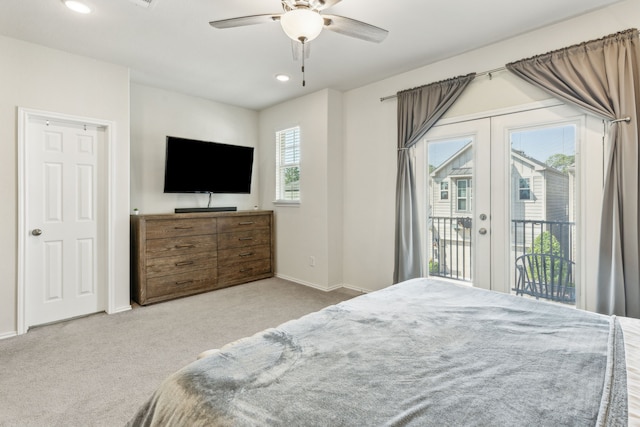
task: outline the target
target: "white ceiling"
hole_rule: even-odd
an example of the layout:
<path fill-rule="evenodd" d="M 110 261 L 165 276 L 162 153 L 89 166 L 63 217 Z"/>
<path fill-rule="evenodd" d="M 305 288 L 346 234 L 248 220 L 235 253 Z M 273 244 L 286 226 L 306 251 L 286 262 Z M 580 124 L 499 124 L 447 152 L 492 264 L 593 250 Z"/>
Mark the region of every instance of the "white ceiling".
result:
<path fill-rule="evenodd" d="M 290 41 L 277 23 L 220 30 L 210 27 L 209 21 L 240 16 L 281 12 L 280 0 L 154 0 L 150 8 L 141 7 L 133 0 L 86 0 L 95 9 L 91 15 L 80 15 L 66 9 L 60 0 L 1 0 L 0 5 L 0 34 L 129 67 L 132 81 L 252 109 L 259 109 L 324 88 L 348 90 L 501 40 L 614 3 L 620 0 L 375 0 L 345 0 L 324 12 L 344 16 L 387 29 L 390 35 L 379 45 L 324 30 L 311 44 L 311 52 L 306 64 L 306 88 L 301 85 L 300 63 L 293 60 Z M 276 82 L 274 76 L 278 73 L 287 73 L 293 78 L 287 83 Z"/>

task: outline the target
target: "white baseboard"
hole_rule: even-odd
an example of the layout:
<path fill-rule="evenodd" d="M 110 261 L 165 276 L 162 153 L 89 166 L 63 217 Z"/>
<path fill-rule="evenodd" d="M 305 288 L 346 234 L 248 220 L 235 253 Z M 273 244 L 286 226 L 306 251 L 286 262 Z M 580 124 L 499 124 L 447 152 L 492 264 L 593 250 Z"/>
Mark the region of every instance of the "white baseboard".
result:
<path fill-rule="evenodd" d="M 328 292 L 334 291 L 342 289 L 346 289 L 360 293 L 367 293 L 371 291 L 358 288 L 353 286 L 342 284 L 334 285 L 328 288 L 320 285 L 305 281 L 295 278 L 280 274 L 275 274 L 276 277 L 302 285 L 323 291 Z"/>
<path fill-rule="evenodd" d="M 275 277 L 302 285 L 327 292 L 332 290 L 317 284 L 312 283 L 288 276 L 275 273 Z"/>
<path fill-rule="evenodd" d="M 108 310 L 107 313 L 108 315 L 119 313 L 128 311 L 132 309 L 132 307 L 131 305 L 127 305 L 125 306 L 119 307 L 109 312 Z"/>
<path fill-rule="evenodd" d="M 373 291 L 361 288 L 359 288 L 351 285 L 345 284 L 344 283 L 341 287 L 345 289 L 351 290 L 356 292 L 364 294 L 372 292 Z"/>
<path fill-rule="evenodd" d="M 1 333 L 0 336 L 0 340 L 1 340 L 14 337 L 18 335 L 16 330 L 11 332 Z"/>

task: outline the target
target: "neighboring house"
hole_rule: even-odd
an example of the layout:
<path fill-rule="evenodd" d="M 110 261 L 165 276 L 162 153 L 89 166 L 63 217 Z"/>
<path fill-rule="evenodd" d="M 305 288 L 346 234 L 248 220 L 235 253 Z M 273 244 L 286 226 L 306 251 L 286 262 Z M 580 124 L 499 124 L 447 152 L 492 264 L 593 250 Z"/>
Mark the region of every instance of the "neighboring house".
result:
<path fill-rule="evenodd" d="M 466 217 L 471 215 L 472 198 L 473 152 L 471 143 L 470 142 L 446 160 L 434 170 L 430 174 L 430 198 L 431 216 L 436 217 L 448 217 L 457 218 Z"/>
<path fill-rule="evenodd" d="M 542 162 L 527 156 L 522 151 L 512 150 L 511 156 L 512 160 L 511 167 L 511 185 L 512 191 L 511 216 L 513 220 L 524 220 L 569 221 L 569 175 L 549 166 Z"/>
<path fill-rule="evenodd" d="M 429 228 L 431 233 L 432 247 L 430 254 L 430 272 L 467 280 L 471 278 L 471 239 L 473 188 L 473 151 L 470 143 L 460 149 L 431 172 L 429 192 L 430 206 Z M 526 155 L 523 151 L 511 150 L 511 193 L 512 243 L 512 252 L 519 254 L 529 251 L 536 236 L 548 228 L 539 226 L 542 222 L 565 223 L 572 221 L 573 205 L 570 174 L 562 172 Z M 563 237 L 560 226 L 552 230 L 568 254 L 568 245 L 572 244 L 571 240 Z M 532 228 L 535 223 L 539 228 Z"/>

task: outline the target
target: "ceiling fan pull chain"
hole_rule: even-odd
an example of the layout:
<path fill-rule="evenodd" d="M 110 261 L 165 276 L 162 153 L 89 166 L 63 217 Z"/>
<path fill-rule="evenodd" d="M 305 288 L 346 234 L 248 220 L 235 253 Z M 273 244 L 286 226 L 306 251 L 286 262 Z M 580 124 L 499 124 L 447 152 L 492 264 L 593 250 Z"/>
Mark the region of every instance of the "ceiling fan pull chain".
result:
<path fill-rule="evenodd" d="M 304 87 L 306 86 L 305 73 L 305 42 L 306 38 L 302 37 L 301 36 L 300 40 L 302 44 L 302 68 L 301 68 L 303 80 L 302 81 L 302 86 Z"/>

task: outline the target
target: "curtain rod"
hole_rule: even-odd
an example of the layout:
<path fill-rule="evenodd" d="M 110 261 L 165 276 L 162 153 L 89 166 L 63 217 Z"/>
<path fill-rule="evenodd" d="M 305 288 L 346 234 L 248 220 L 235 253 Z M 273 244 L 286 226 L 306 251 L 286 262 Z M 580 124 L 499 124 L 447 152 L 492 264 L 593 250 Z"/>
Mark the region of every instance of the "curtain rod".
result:
<path fill-rule="evenodd" d="M 504 67 L 501 67 L 486 71 L 478 73 L 476 73 L 476 77 L 487 75 L 491 78 L 493 73 L 494 73 L 506 70 L 506 67 L 502 66 Z M 397 94 L 395 95 L 391 95 L 383 97 L 380 98 L 380 102 L 382 102 L 390 99 L 397 98 Z"/>

